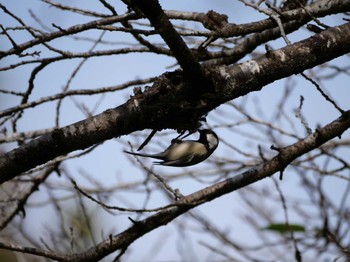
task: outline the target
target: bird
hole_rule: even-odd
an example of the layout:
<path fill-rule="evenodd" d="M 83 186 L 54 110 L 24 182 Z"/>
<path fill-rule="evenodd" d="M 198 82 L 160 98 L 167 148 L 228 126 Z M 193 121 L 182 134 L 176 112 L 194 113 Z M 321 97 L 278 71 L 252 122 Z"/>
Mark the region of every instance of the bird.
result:
<path fill-rule="evenodd" d="M 191 166 L 199 163 L 203 161 L 209 157 L 217 148 L 219 143 L 219 139 L 216 133 L 210 129 L 201 129 L 197 131 L 201 134 L 198 140 L 184 140 L 174 139 L 169 147 L 162 152 L 155 154 L 138 153 L 127 151 L 123 151 L 126 153 L 137 156 L 155 158 L 163 161 L 156 161 L 152 163 L 156 165 L 179 167 Z"/>

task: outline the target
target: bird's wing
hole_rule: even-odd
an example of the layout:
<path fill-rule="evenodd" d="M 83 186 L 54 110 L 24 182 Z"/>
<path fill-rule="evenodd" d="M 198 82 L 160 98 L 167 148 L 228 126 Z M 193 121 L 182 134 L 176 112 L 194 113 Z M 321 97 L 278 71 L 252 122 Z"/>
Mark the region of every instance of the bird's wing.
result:
<path fill-rule="evenodd" d="M 207 151 L 204 145 L 195 141 L 191 141 L 191 143 L 187 142 L 185 143 L 180 143 L 172 146 L 171 150 L 165 151 L 164 160 L 163 162 L 155 162 L 155 164 L 167 166 L 173 166 L 180 167 L 193 165 L 198 163 L 202 161 L 207 158 Z"/>
<path fill-rule="evenodd" d="M 191 163 L 190 165 L 192 165 L 199 162 L 192 162 L 194 157 L 193 153 L 192 155 L 187 155 L 183 157 L 178 159 L 165 161 L 154 162 L 152 163 L 156 165 L 171 166 L 178 167 L 189 166 L 189 162 L 190 163 Z"/>
<path fill-rule="evenodd" d="M 203 155 L 207 153 L 207 150 L 203 144 L 196 141 L 185 141 L 185 142 L 173 144 L 166 150 L 164 152 L 164 159 L 166 159 L 169 161 L 181 159 L 187 159 L 191 158 L 195 154 L 199 155 Z"/>

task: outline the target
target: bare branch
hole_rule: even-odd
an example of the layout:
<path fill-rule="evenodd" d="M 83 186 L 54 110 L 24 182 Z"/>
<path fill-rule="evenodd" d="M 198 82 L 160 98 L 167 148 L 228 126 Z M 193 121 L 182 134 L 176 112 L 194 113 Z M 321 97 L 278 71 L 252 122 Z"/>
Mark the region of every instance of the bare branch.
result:
<path fill-rule="evenodd" d="M 217 68 L 211 73 L 215 80 L 217 92 L 208 96 L 206 102 L 202 101 L 180 111 L 178 107 L 179 101 L 189 104 L 183 95 L 184 87 L 179 84 L 180 75 L 167 75 L 160 77 L 152 89 L 147 90 L 144 94 L 136 95 L 123 105 L 86 120 L 56 130 L 50 134 L 44 136 L 6 154 L 0 160 L 1 182 L 4 182 L 34 167 L 58 156 L 79 149 L 83 149 L 101 141 L 133 132 L 141 129 L 150 128 L 159 130 L 165 128 L 186 129 L 190 128 L 183 123 L 194 123 L 199 117 L 225 102 L 243 95 L 255 90 L 259 90 L 265 85 L 283 77 L 297 73 L 333 58 L 337 57 L 350 51 L 350 46 L 347 41 L 350 37 L 350 23 L 338 27 L 329 29 L 311 38 L 265 55 L 256 60 L 252 60 L 231 68 Z M 165 94 L 170 92 L 170 99 L 167 110 L 163 113 L 155 110 L 155 115 L 150 122 L 149 108 L 153 109 L 158 106 L 154 102 L 161 98 L 161 102 L 166 98 Z M 176 85 L 171 88 L 173 79 Z M 32 150 L 39 153 L 33 155 Z M 306 54 L 310 58 L 305 60 Z M 176 96 L 176 103 L 172 105 Z M 159 87 L 162 91 L 157 90 Z"/>
<path fill-rule="evenodd" d="M 315 132 L 304 139 L 296 143 L 282 149 L 279 154 L 270 160 L 256 167 L 250 169 L 245 172 L 221 182 L 179 199 L 176 203 L 177 205 L 161 211 L 141 221 L 135 221 L 133 226 L 126 230 L 100 243 L 83 253 L 70 255 L 59 255 L 49 252 L 32 248 L 26 248 L 0 243 L 1 248 L 39 255 L 50 258 L 53 258 L 59 261 L 96 261 L 119 249 L 124 249 L 137 239 L 149 232 L 159 227 L 168 223 L 188 210 L 245 186 L 272 175 L 281 170 L 298 157 L 318 147 L 332 139 L 341 136 L 344 131 L 350 128 L 350 111 L 347 111 L 345 114 L 331 123 L 319 129 Z"/>
<path fill-rule="evenodd" d="M 170 48 L 182 68 L 184 72 L 184 76 L 189 80 L 192 85 L 192 90 L 190 93 L 195 99 L 198 89 L 211 90 L 212 88 L 212 83 L 210 78 L 208 78 L 201 66 L 198 62 L 196 58 L 189 49 L 185 43 L 177 32 L 172 25 L 170 21 L 162 9 L 157 0 L 152 0 L 147 2 L 136 0 L 124 1 L 132 7 L 137 11 L 140 11 L 150 20 L 152 24 L 159 33 Z"/>

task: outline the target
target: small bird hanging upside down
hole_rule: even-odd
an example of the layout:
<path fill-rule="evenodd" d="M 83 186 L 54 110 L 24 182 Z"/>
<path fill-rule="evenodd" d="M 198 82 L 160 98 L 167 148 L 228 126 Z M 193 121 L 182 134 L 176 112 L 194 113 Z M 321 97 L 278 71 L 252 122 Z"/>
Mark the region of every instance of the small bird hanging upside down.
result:
<path fill-rule="evenodd" d="M 209 157 L 215 150 L 218 146 L 219 142 L 218 135 L 210 129 L 203 129 L 197 131 L 201 134 L 198 140 L 180 140 L 176 139 L 172 141 L 171 145 L 164 151 L 160 153 L 156 154 L 150 154 L 136 153 L 128 151 L 123 151 L 129 154 L 144 157 L 148 157 L 158 159 L 163 161 L 154 162 L 154 164 L 166 166 L 170 166 L 181 167 L 194 165 L 199 163 L 203 161 Z"/>

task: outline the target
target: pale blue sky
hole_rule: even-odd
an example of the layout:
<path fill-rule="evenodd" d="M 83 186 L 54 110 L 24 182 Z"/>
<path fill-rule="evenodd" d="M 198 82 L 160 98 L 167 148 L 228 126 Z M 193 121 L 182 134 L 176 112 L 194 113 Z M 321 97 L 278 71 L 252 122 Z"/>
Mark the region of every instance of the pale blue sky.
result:
<path fill-rule="evenodd" d="M 138 78 L 159 75 L 167 71 L 165 67 L 174 64 L 174 59 L 163 56 L 137 53 L 131 55 L 96 58 L 89 60 L 71 83 L 71 89 L 80 89 L 97 88 L 119 84 Z M 117 175 L 124 181 L 137 181 L 143 179 L 145 175 L 134 167 L 122 151 L 126 147 L 118 142 L 117 138 L 104 143 L 92 153 L 79 159 L 69 160 L 64 166 L 81 185 L 90 184 L 83 179 L 79 180 L 82 169 L 106 186 L 117 184 Z M 243 209 L 235 192 L 195 209 L 219 225 L 222 230 L 230 231 L 233 239 L 252 242 L 250 228 L 242 222 L 238 212 Z M 297 108 L 301 94 L 305 99 L 303 111 L 312 129 L 319 124 L 323 125 L 338 117 L 338 112 L 324 100 L 311 84 L 297 76 L 292 76 L 297 85 L 287 101 L 289 108 Z M 166 239 L 157 256 L 155 261 L 180 260 L 176 250 L 182 248 L 174 225 L 159 228 L 133 243 L 127 255 L 128 261 L 138 261 L 146 258 L 150 247 Z M 64 28 L 79 23 L 83 23 L 92 19 L 76 15 L 68 16 L 37 0 L 19 1 L 1 0 L 3 4 L 33 27 L 39 25 L 29 16 L 29 8 L 49 27 L 54 23 Z M 249 10 L 237 1 L 191 1 L 190 6 L 187 1 L 161 1 L 164 9 L 206 12 L 211 9 L 229 15 L 229 22 L 240 23 L 255 21 L 264 17 Z M 35 81 L 35 88 L 30 100 L 35 100 L 43 96 L 59 93 L 78 63 L 78 60 L 69 60 L 50 65 L 41 72 Z M 268 121 L 276 111 L 276 104 L 283 93 L 285 81 L 281 79 L 259 91 L 235 101 L 245 103 L 254 116 L 261 117 L 256 111 L 256 99 L 259 99 L 261 108 Z M 18 124 L 19 130 L 24 131 L 53 127 L 54 121 L 55 103 L 42 105 L 25 113 L 23 118 Z M 32 66 L 24 66 L 12 71 L 0 72 L 1 88 L 18 91 L 26 90 Z M 24 222 L 30 229 L 39 232 L 38 237 L 46 237 L 45 228 L 54 221 L 51 210 L 46 207 L 37 209 L 28 209 Z M 129 226 L 130 222 L 127 218 L 130 214 L 112 216 L 107 213 L 100 212 L 96 215 L 103 225 L 104 238 L 107 238 L 109 232 L 116 233 Z M 343 109 L 348 109 L 350 93 L 348 85 L 349 77 L 344 76 L 329 84 L 326 88 Z M 97 110 L 96 114 L 125 102 L 132 93 L 132 88 L 121 92 L 107 93 Z M 64 99 L 61 116 L 61 127 L 86 118 L 83 114 L 77 110 L 71 99 Z M 249 147 L 249 139 L 243 138 L 238 134 L 233 136 L 221 127 L 216 130 L 219 136 L 231 141 L 235 141 L 235 145 L 245 151 L 256 152 L 256 145 Z M 189 194 L 207 186 L 191 178 L 171 182 L 174 189 L 178 187 L 183 194 Z M 49 43 L 64 50 L 85 52 L 91 47 L 92 43 L 59 40 Z M 293 172 L 290 172 L 280 184 L 283 191 L 288 195 L 301 197 L 302 192 L 298 188 L 299 181 L 293 177 Z M 198 240 L 208 240 L 200 233 L 192 234 L 195 258 L 207 258 L 208 250 L 202 246 L 195 244 Z M 96 1 L 75 1 L 66 2 L 74 6 L 80 6 L 84 3 L 84 8 L 100 12 L 105 12 L 102 5 Z M 141 193 L 122 195 L 128 199 L 120 205 L 126 206 L 127 202 L 142 205 L 145 194 Z M 240 157 L 222 144 L 212 157 Z M 17 104 L 18 100 L 10 96 L 1 94 L 0 110 Z M 168 201 L 162 193 L 154 193 L 150 202 L 150 207 L 155 207 Z M 107 33 L 104 39 L 112 41 L 129 41 L 130 37 L 125 34 L 117 34 Z M 345 185 L 332 179 L 324 190 L 334 192 L 334 197 L 338 198 L 335 189 L 340 190 Z M 31 196 L 30 203 L 33 205 L 45 199 L 47 193 L 43 190 Z M 175 169 L 164 167 L 156 167 L 155 170 L 161 175 L 181 173 Z M 85 96 L 76 97 L 76 101 L 83 102 L 92 106 L 99 98 Z M 136 147 L 143 141 L 129 135 L 120 139 L 129 141 Z M 308 32 L 301 30 L 289 38 L 293 41 L 301 40 Z M 5 25 L 17 25 L 12 19 L 2 14 L 1 23 Z M 29 40 L 29 36 L 14 33 L 14 39 L 20 43 Z M 0 50 L 5 50 L 11 47 L 1 34 L 0 39 Z M 0 61 L 0 66 L 11 64 L 17 61 L 15 56 Z M 273 188 L 271 179 L 265 179 L 256 186 Z M 48 181 L 54 183 L 62 183 L 62 187 L 71 185 L 65 180 L 53 178 Z M 341 24 L 340 17 L 324 20 L 330 24 Z M 285 45 L 283 41 L 279 40 L 271 43 L 274 49 Z M 195 167 L 185 169 L 191 171 L 211 166 L 203 163 Z M 165 146 L 174 133 L 165 138 L 160 136 L 161 144 Z M 215 125 L 210 121 L 213 114 L 216 119 L 219 115 L 215 111 L 208 116 L 208 124 Z M 188 223 L 185 215 L 173 223 Z M 82 34 L 87 37 L 96 37 L 96 31 Z M 340 58 L 338 63 L 348 63 L 347 58 Z M 151 161 L 144 159 L 144 164 L 151 167 Z M 251 132 L 252 126 L 240 127 Z M 227 107 L 223 106 L 219 109 L 227 112 Z M 101 45 L 97 49 L 111 47 Z M 283 222 L 283 215 L 280 208 L 280 217 Z M 299 218 L 291 216 L 296 222 Z M 348 131 L 343 137 L 349 137 Z M 109 203 L 114 204 L 115 197 Z M 303 129 L 300 123 L 298 129 Z M 148 130 L 142 134 L 149 134 Z M 90 208 L 95 208 L 93 203 Z M 43 50 L 42 56 L 46 56 Z"/>

